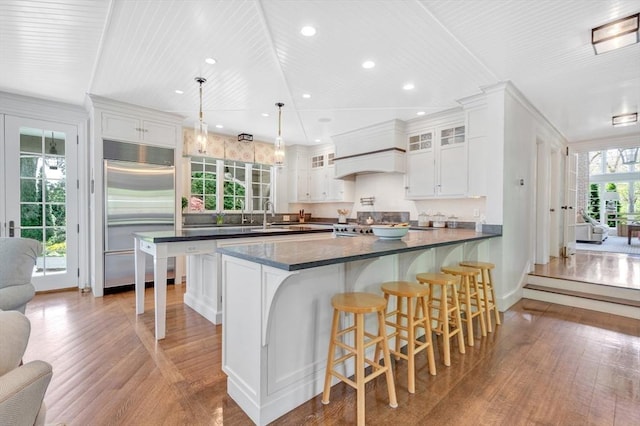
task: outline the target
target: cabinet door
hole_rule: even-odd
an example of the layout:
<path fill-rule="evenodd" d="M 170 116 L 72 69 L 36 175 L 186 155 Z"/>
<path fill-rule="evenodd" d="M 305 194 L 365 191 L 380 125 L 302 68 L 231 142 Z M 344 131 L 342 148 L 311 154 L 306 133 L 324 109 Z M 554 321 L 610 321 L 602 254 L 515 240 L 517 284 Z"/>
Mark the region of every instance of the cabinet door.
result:
<path fill-rule="evenodd" d="M 325 201 L 327 198 L 326 177 L 324 168 L 313 168 L 309 173 L 309 183 L 310 201 Z"/>
<path fill-rule="evenodd" d="M 296 181 L 297 186 L 296 191 L 296 201 L 300 202 L 301 201 L 310 201 L 309 180 L 309 175 L 308 170 L 304 169 L 297 170 Z"/>
<path fill-rule="evenodd" d="M 105 136 L 111 136 L 118 139 L 132 141 L 139 141 L 140 137 L 141 123 L 139 119 L 131 117 L 110 113 L 102 113 L 102 134 Z"/>
<path fill-rule="evenodd" d="M 443 196 L 465 195 L 467 191 L 467 184 L 468 168 L 466 152 L 466 145 L 456 145 L 441 149 L 439 159 L 439 178 L 438 195 Z"/>
<path fill-rule="evenodd" d="M 142 123 L 141 130 L 142 140 L 146 142 L 168 146 L 175 147 L 177 139 L 176 134 L 176 127 L 172 125 L 148 120 L 144 120 Z"/>
<path fill-rule="evenodd" d="M 424 150 L 407 154 L 407 177 L 406 198 L 418 198 L 431 197 L 435 195 L 435 159 L 433 150 Z"/>

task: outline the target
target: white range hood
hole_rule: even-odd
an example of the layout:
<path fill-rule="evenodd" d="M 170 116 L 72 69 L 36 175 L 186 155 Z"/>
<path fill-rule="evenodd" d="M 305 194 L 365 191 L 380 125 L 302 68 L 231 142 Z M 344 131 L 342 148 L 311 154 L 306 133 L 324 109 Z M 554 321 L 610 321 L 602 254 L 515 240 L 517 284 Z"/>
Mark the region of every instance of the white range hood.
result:
<path fill-rule="evenodd" d="M 358 174 L 377 173 L 405 173 L 406 168 L 405 163 L 406 140 L 405 123 L 399 120 L 392 120 L 338 135 L 332 136 L 335 146 L 335 158 L 334 162 L 335 178 L 342 179 L 348 179 Z"/>

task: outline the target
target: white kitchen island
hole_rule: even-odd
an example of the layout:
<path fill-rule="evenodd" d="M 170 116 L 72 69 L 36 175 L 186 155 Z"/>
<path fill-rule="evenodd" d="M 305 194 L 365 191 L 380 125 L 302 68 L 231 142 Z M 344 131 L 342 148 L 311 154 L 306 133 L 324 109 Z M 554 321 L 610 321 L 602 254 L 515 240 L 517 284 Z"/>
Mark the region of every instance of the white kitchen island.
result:
<path fill-rule="evenodd" d="M 135 234 L 135 276 L 136 314 L 144 314 L 144 308 L 147 254 L 153 258 L 154 266 L 154 285 L 155 331 L 156 340 L 164 339 L 166 332 L 167 259 L 171 257 L 187 256 L 187 290 L 184 297 L 184 302 L 214 324 L 220 324 L 222 309 L 220 271 L 220 257 L 217 253 L 218 248 L 227 245 L 238 245 L 278 241 L 323 239 L 331 237 L 331 227 L 293 225 L 288 227 L 273 227 L 265 230 L 256 226 L 218 227 L 172 231 L 142 232 Z"/>
<path fill-rule="evenodd" d="M 380 284 L 390 280 L 415 280 L 415 273 L 438 270 L 440 266 L 453 264 L 463 259 L 478 259 L 490 261 L 490 239 L 500 235 L 478 233 L 465 229 L 444 229 L 431 231 L 410 231 L 402 240 L 384 241 L 372 236 L 335 238 L 317 241 L 270 243 L 220 248 L 222 255 L 223 333 L 223 370 L 228 376 L 226 390 L 256 424 L 267 424 L 322 392 L 332 313 L 331 296 L 340 292 L 365 291 L 380 294 Z M 354 372 L 346 370 L 347 377 Z"/>

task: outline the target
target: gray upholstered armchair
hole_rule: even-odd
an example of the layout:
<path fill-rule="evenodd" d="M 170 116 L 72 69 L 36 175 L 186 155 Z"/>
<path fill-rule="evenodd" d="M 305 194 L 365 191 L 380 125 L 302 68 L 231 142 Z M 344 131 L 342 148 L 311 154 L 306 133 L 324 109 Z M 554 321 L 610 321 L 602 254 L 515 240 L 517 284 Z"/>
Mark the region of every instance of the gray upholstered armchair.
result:
<path fill-rule="evenodd" d="M 26 303 L 32 299 L 35 293 L 35 289 L 31 281 L 34 267 L 36 263 L 37 257 L 42 253 L 42 247 L 41 243 L 33 239 L 21 238 L 0 238 L 0 310 L 15 310 L 25 313 Z"/>
<path fill-rule="evenodd" d="M 13 425 L 44 425 L 46 410 L 43 400 L 45 393 L 52 377 L 52 366 L 46 362 L 37 360 L 21 364 L 30 334 L 30 323 L 26 316 L 16 311 L 0 311 L 0 424 Z"/>

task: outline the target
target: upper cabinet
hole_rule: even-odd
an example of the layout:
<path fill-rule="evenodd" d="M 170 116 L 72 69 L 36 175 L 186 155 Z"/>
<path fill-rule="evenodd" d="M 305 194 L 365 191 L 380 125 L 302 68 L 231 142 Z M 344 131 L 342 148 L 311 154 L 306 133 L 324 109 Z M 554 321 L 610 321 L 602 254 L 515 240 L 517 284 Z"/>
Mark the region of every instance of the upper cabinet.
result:
<path fill-rule="evenodd" d="M 292 174 L 289 178 L 290 186 L 289 196 L 291 202 L 317 203 L 326 202 L 350 202 L 354 200 L 355 184 L 353 179 L 342 180 L 335 178 L 335 154 L 333 144 L 309 148 L 300 146 L 293 146 L 287 154 L 296 159 L 289 169 Z"/>
<path fill-rule="evenodd" d="M 111 137 L 120 140 L 145 143 L 175 147 L 178 141 L 178 133 L 179 129 L 175 125 L 159 121 L 128 115 L 123 115 L 110 112 L 103 112 L 101 115 L 101 132 L 104 137 Z"/>
<path fill-rule="evenodd" d="M 443 124 L 413 133 L 408 134 L 407 155 L 406 198 L 411 199 L 434 198 L 446 198 L 466 196 L 468 187 L 467 148 L 464 120 L 447 124 Z"/>

